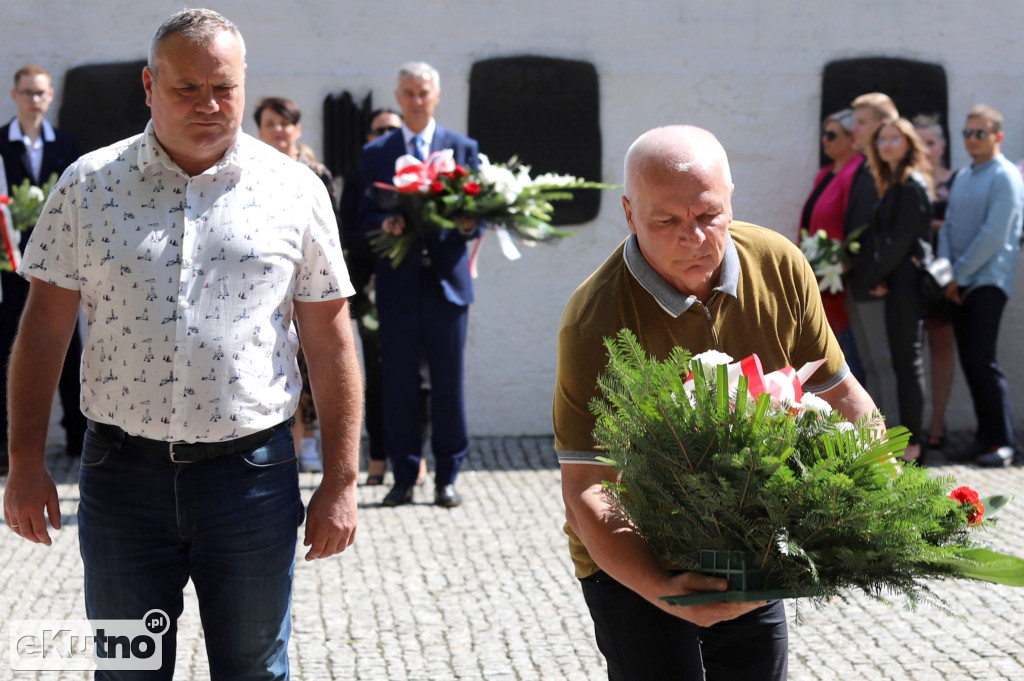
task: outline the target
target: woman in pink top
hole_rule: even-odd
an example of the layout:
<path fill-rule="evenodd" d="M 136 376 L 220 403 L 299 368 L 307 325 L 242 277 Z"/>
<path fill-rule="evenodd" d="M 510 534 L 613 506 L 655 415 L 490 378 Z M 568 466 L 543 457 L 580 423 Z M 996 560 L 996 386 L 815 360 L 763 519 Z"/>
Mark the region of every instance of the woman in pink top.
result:
<path fill-rule="evenodd" d="M 823 121 L 821 138 L 823 151 L 832 161 L 818 172 L 813 184 L 813 189 L 803 208 L 801 219 L 801 229 L 813 235 L 822 229 L 830 238 L 844 240 L 844 221 L 853 175 L 865 158 L 856 149 L 852 129 L 854 114 L 853 109 L 845 109 L 830 115 Z M 822 291 L 822 299 L 827 319 L 843 350 L 852 371 L 859 380 L 864 381 L 846 310 L 844 292 L 831 293 Z"/>

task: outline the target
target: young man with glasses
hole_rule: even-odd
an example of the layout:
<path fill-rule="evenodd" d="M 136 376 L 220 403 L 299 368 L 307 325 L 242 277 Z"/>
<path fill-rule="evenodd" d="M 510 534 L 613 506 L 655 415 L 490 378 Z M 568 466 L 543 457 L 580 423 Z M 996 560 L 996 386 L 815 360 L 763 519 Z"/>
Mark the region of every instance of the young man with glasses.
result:
<path fill-rule="evenodd" d="M 1013 286 L 1024 212 L 1024 181 L 1018 168 L 1001 154 L 1000 146 L 1004 136 L 1002 115 L 990 106 L 982 104 L 970 109 L 962 135 L 973 164 L 957 172 L 950 193 L 945 222 L 939 233 L 939 255 L 952 261 L 954 278 L 945 291 L 946 296 L 953 304 L 950 309 L 961 365 L 970 389 L 978 423 L 974 447 L 961 458 L 972 458 L 980 466 L 1002 467 L 1012 464 L 1014 459 L 1014 423 L 1007 381 L 997 362 L 996 351 L 1000 321 Z"/>
<path fill-rule="evenodd" d="M 41 186 L 54 173 L 60 174 L 77 156 L 74 138 L 71 134 L 54 129 L 44 118 L 54 97 L 50 74 L 39 65 L 28 65 L 16 71 L 11 96 L 17 106 L 17 116 L 7 125 L 0 129 L 0 153 L 3 157 L 9 186 L 17 186 L 27 177 L 34 185 Z"/>
<path fill-rule="evenodd" d="M 14 75 L 14 86 L 10 93 L 17 106 L 17 115 L 6 126 L 0 127 L 0 152 L 8 188 L 13 189 L 27 179 L 32 185 L 41 186 L 54 174 L 59 175 L 77 158 L 76 143 L 71 134 L 53 128 L 45 117 L 54 96 L 50 74 L 40 66 L 31 64 L 18 69 Z M 80 390 L 79 375 L 82 347 L 77 332 L 72 338 L 60 378 L 59 392 L 64 413 L 62 424 L 66 432 L 66 450 L 68 455 L 77 456 L 81 454 L 86 425 L 79 403 Z M 0 274 L 0 286 L 3 292 L 0 302 L 0 355 L 6 359 L 9 355 L 28 292 L 28 285 L 21 277 L 12 272 L 5 271 Z M 0 377 L 0 463 L 7 458 L 7 377 L 5 368 Z M 27 245 L 32 227 L 20 233 L 20 247 Z"/>

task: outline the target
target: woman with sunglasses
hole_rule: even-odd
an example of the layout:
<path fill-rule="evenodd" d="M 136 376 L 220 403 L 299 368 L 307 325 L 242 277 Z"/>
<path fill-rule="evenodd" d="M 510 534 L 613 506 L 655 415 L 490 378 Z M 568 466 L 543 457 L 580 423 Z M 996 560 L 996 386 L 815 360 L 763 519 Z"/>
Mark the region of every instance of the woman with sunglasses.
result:
<path fill-rule="evenodd" d="M 823 120 L 821 140 L 823 152 L 832 162 L 821 168 L 814 180 L 813 188 L 803 207 L 801 216 L 800 229 L 812 234 L 822 230 L 831 238 L 842 241 L 844 237 L 844 220 L 853 176 L 865 158 L 857 151 L 852 130 L 854 114 L 853 109 L 844 109 L 828 116 Z M 821 295 L 827 319 L 841 346 L 851 370 L 862 384 L 864 380 L 856 349 L 845 303 L 844 291 L 833 293 L 825 291 Z"/>
<path fill-rule="evenodd" d="M 901 423 L 911 432 L 910 442 L 902 459 L 923 464 L 924 458 L 919 439 L 922 429 L 924 385 L 923 338 L 924 301 L 921 293 L 920 270 L 915 262 L 923 256 L 922 243 L 930 242 L 932 229 L 932 189 L 931 168 L 923 145 L 910 121 L 900 118 L 887 121 L 877 130 L 868 151 L 868 161 L 881 198 L 876 205 L 868 229 L 862 237 L 862 248 L 855 258 L 854 267 L 861 270 L 864 284 L 871 294 L 885 299 L 886 329 L 897 386 L 897 393 Z"/>

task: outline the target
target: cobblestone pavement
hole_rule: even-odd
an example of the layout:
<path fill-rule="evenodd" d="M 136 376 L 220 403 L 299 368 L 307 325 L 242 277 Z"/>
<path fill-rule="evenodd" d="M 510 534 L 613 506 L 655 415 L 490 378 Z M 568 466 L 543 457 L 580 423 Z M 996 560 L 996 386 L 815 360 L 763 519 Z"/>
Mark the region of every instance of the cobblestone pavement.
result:
<path fill-rule="evenodd" d="M 356 544 L 339 557 L 308 563 L 297 560 L 290 653 L 295 679 L 431 680 L 462 679 L 509 680 L 604 679 L 603 660 L 594 643 L 590 621 L 567 554 L 557 466 L 550 437 L 474 439 L 468 465 L 458 481 L 465 505 L 449 511 L 432 506 L 432 488 L 419 489 L 414 505 L 389 510 L 378 505 L 388 487 L 359 487 L 360 523 Z M 1024 680 L 1024 590 L 958 581 L 935 587 L 964 621 L 925 605 L 913 613 L 854 594 L 821 610 L 802 606 L 803 624 L 790 628 L 790 678 L 794 680 Z M 82 679 L 85 673 L 13 672 L 9 665 L 9 621 L 13 619 L 84 618 L 81 563 L 76 540 L 77 462 L 62 455 L 60 439 L 51 443 L 48 463 L 58 484 L 65 526 L 49 549 L 27 543 L 0 527 L 0 679 Z M 984 491 L 1017 493 L 1018 501 L 1005 509 L 992 539 L 997 548 L 1024 556 L 1024 465 L 996 471 L 947 464 L 937 456 L 932 470 Z M 194 592 L 189 587 L 179 633 L 176 679 L 209 679 Z M 317 482 L 317 474 L 303 473 L 300 480 L 307 500 Z M 965 433 L 950 440 L 963 446 Z M 786 604 L 792 617 L 795 603 Z"/>

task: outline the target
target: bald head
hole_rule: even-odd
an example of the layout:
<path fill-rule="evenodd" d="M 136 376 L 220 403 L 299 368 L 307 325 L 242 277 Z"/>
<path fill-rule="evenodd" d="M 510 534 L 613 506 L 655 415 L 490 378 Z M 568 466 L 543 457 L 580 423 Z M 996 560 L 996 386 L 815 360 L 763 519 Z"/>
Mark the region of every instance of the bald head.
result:
<path fill-rule="evenodd" d="M 624 190 L 627 198 L 635 197 L 638 184 L 648 175 L 661 176 L 668 174 L 701 174 L 720 169 L 728 186 L 733 186 L 726 152 L 714 135 L 708 131 L 698 127 L 686 125 L 676 125 L 652 129 L 637 138 L 627 151 L 624 164 Z"/>
<path fill-rule="evenodd" d="M 625 155 L 625 196 L 621 197 L 627 223 L 645 260 L 666 282 L 685 295 L 693 295 L 706 303 L 718 279 L 728 240 L 728 230 L 732 217 L 731 200 L 733 189 L 726 153 L 716 138 L 706 130 L 690 126 L 672 126 L 651 130 L 636 140 Z"/>

